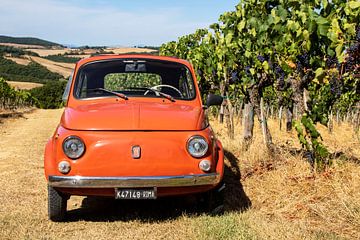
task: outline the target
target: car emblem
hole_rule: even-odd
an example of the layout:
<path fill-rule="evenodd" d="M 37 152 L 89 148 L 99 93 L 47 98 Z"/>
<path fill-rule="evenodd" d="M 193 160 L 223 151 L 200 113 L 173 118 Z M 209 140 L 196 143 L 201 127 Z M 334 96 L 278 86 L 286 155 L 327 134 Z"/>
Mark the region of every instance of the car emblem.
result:
<path fill-rule="evenodd" d="M 141 147 L 139 146 L 133 146 L 132 149 L 132 157 L 135 159 L 139 159 L 141 156 Z"/>

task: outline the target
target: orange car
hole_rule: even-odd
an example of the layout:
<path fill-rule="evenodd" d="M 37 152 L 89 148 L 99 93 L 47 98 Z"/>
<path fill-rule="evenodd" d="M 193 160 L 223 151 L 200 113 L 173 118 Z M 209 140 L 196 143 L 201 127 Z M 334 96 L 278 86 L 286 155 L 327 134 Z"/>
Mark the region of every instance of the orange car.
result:
<path fill-rule="evenodd" d="M 48 182 L 48 210 L 49 218 L 54 221 L 61 221 L 65 218 L 67 201 L 71 195 L 90 196 L 106 196 L 118 199 L 154 199 L 166 196 L 193 194 L 202 195 L 202 204 L 216 208 L 221 207 L 221 197 L 224 187 L 223 183 L 224 159 L 223 148 L 219 140 L 217 140 L 207 120 L 206 109 L 212 105 L 221 105 L 222 97 L 210 94 L 207 100 L 207 105 L 203 106 L 193 68 L 189 62 L 175 58 L 144 55 L 103 55 L 89 58 L 79 61 L 64 93 L 66 106 L 58 126 L 53 136 L 46 145 L 44 161 L 45 176 Z"/>

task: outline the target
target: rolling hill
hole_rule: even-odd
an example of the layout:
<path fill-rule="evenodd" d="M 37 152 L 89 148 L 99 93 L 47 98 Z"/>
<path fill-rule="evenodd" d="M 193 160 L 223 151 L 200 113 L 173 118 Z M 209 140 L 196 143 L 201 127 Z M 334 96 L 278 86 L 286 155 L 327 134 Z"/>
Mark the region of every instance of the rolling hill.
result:
<path fill-rule="evenodd" d="M 29 37 L 12 37 L 8 36 L 0 35 L 0 43 L 11 43 L 16 44 L 33 45 L 37 45 L 45 47 L 64 47 L 60 44 L 56 43 L 41 39 L 37 38 Z"/>

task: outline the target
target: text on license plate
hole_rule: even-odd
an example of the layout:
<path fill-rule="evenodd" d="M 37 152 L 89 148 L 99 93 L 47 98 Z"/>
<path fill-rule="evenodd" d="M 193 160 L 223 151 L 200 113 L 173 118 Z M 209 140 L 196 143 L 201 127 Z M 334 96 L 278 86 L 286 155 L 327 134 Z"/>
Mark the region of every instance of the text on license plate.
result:
<path fill-rule="evenodd" d="M 150 189 L 115 189 L 115 198 L 118 199 L 156 199 L 156 191 L 152 188 Z"/>

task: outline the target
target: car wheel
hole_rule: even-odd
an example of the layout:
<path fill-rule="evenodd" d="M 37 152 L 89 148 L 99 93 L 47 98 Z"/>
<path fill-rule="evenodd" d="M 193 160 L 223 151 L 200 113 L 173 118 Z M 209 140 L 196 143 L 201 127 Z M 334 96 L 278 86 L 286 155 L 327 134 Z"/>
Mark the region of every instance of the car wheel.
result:
<path fill-rule="evenodd" d="M 48 186 L 48 213 L 49 219 L 56 222 L 63 221 L 65 218 L 68 197 L 65 196 L 50 186 Z"/>
<path fill-rule="evenodd" d="M 211 215 L 220 215 L 224 213 L 224 197 L 225 185 L 224 183 L 220 183 L 216 188 L 210 191 L 203 194 L 200 198 L 200 207 L 206 212 Z"/>

